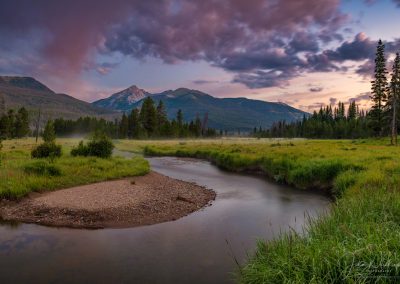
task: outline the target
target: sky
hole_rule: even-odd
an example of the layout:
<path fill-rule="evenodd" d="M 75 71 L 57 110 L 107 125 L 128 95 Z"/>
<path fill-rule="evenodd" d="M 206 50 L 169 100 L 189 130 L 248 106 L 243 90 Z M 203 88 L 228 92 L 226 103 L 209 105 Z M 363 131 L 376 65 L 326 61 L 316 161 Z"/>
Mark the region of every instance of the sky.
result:
<path fill-rule="evenodd" d="M 400 51 L 400 0 L 204 0 L 200 1 L 188 0 L 67 0 L 0 0 L 0 75 L 14 75 L 34 77 L 58 93 L 65 93 L 80 99 L 91 102 L 105 97 L 133 85 L 154 93 L 183 87 L 200 90 L 216 97 L 244 97 L 261 100 L 282 102 L 310 112 L 320 107 L 354 100 L 363 108 L 369 108 L 370 79 L 373 74 L 373 63 L 377 40 L 381 39 L 385 42 L 389 70 L 395 53 Z"/>

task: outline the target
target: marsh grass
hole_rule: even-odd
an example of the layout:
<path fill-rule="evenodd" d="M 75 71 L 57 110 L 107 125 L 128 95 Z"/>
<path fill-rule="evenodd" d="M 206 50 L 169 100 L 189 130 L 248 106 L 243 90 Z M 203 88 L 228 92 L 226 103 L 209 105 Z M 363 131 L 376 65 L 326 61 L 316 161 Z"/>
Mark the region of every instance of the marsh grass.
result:
<path fill-rule="evenodd" d="M 3 160 L 0 173 L 0 198 L 4 198 L 13 199 L 22 197 L 32 192 L 39 192 L 52 190 L 107 180 L 146 174 L 149 170 L 148 162 L 141 157 L 136 157 L 132 159 L 128 159 L 117 157 L 106 159 L 91 157 L 73 157 L 69 155 L 69 149 L 79 141 L 71 140 L 58 141 L 65 146 L 63 155 L 52 162 L 47 159 L 31 159 L 30 155 L 30 151 L 35 145 L 34 140 L 30 139 L 23 140 L 10 140 L 4 142 L 3 155 Z"/>
<path fill-rule="evenodd" d="M 117 146 L 124 150 L 143 151 L 148 155 L 181 156 L 207 159 L 220 167 L 234 171 L 261 171 L 278 181 L 287 183 L 301 189 L 316 188 L 324 191 L 328 189 L 336 199 L 329 214 L 310 221 L 304 229 L 304 235 L 292 232 L 282 234 L 274 240 L 266 242 L 260 241 L 256 252 L 242 268 L 238 281 L 244 283 L 398 283 L 400 279 L 400 148 L 389 146 L 388 139 L 356 140 L 316 140 L 222 139 L 218 140 L 186 141 L 182 143 L 178 141 L 122 141 Z"/>

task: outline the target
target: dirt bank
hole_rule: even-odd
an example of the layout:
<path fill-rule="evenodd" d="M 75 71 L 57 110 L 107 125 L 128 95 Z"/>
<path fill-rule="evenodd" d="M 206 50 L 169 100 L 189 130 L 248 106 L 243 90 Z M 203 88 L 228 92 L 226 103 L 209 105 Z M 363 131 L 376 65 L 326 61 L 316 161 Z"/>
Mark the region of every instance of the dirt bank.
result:
<path fill-rule="evenodd" d="M 32 194 L 28 197 L 18 202 L 12 201 L 4 201 L 0 203 L 0 217 L 6 221 L 18 221 L 53 226 L 81 228 L 130 227 L 159 223 L 178 219 L 207 205 L 216 196 L 213 191 L 197 185 L 196 184 L 173 179 L 155 172 L 151 172 L 145 176 L 113 181 L 104 182 L 81 186 L 40 194 Z"/>

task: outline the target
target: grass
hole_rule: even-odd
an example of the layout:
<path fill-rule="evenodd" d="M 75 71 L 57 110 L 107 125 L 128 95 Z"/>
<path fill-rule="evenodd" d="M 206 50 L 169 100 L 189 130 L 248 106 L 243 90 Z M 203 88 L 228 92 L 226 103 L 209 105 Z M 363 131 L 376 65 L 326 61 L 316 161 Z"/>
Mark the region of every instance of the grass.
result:
<path fill-rule="evenodd" d="M 34 139 L 22 139 L 20 140 L 13 140 L 3 141 L 2 158 L 2 162 L 0 166 L 0 198 L 14 199 L 23 197 L 32 192 L 38 192 L 47 191 L 79 185 L 131 176 L 144 175 L 149 171 L 149 163 L 141 157 L 136 157 L 132 159 L 127 159 L 120 157 L 114 157 L 109 159 L 105 159 L 90 157 L 73 157 L 69 155 L 71 147 L 78 144 L 78 139 L 61 139 L 57 142 L 63 145 L 63 153 L 62 157 L 52 162 L 45 159 L 31 159 L 30 155 L 30 151 L 35 145 Z"/>
<path fill-rule="evenodd" d="M 337 198 L 330 214 L 310 221 L 303 235 L 293 232 L 284 234 L 272 241 L 266 242 L 259 242 L 257 251 L 241 270 L 239 282 L 246 283 L 394 283 L 400 279 L 400 147 L 389 146 L 388 140 L 291 140 L 221 139 L 219 140 L 184 141 L 120 141 L 116 146 L 121 150 L 136 152 L 142 151 L 149 155 L 160 155 L 194 157 L 206 159 L 225 169 L 233 171 L 261 171 L 277 181 L 290 184 L 300 189 L 315 188 L 322 191 L 328 191 Z"/>

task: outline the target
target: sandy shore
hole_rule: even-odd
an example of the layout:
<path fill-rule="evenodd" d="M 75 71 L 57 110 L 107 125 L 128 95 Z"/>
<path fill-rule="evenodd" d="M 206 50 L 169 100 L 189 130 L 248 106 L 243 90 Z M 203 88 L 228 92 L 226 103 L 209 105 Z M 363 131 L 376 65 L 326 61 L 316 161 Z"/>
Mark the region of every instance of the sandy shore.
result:
<path fill-rule="evenodd" d="M 34 194 L 18 202 L 12 201 L 3 201 L 0 205 L 0 217 L 6 221 L 18 221 L 53 226 L 81 228 L 130 227 L 153 224 L 177 219 L 202 208 L 215 198 L 215 193 L 211 190 L 207 189 L 196 184 L 173 179 L 155 172 L 152 172 L 144 176 L 80 186 L 46 193 Z"/>

